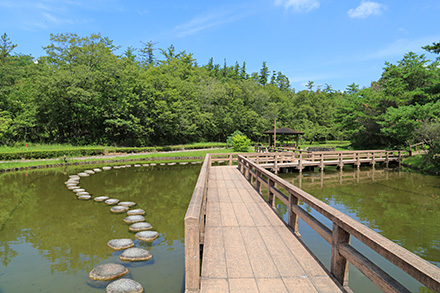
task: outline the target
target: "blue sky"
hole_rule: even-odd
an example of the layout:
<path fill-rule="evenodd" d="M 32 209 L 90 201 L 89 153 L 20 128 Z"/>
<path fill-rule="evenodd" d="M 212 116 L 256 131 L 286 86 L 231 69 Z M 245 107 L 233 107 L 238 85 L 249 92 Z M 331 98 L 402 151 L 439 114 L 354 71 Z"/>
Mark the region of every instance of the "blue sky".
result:
<path fill-rule="evenodd" d="M 142 42 L 154 41 L 158 48 L 166 48 L 173 44 L 177 50 L 193 53 L 199 64 L 206 64 L 211 56 L 215 62 L 221 64 L 226 60 L 228 65 L 245 62 L 249 73 L 260 69 L 263 61 L 267 62 L 269 69 L 283 72 L 296 90 L 302 90 L 308 81 L 312 81 L 317 85 L 331 84 L 334 89 L 344 90 L 353 81 L 361 86 L 369 86 L 371 82 L 380 78 L 385 61 L 396 63 L 406 52 L 426 53 L 421 47 L 440 40 L 440 0 L 377 0 L 372 1 L 352 0 L 261 0 L 246 1 L 240 0 L 205 1 L 95 0 L 0 0 L 0 34 L 6 33 L 17 46 L 15 51 L 38 57 L 45 54 L 42 47 L 48 45 L 51 33 L 76 33 L 82 36 L 98 33 L 113 40 L 114 44 L 122 46 L 122 50 L 130 46 L 140 48 Z M 427 53 L 429 59 L 435 59 L 435 55 Z"/>

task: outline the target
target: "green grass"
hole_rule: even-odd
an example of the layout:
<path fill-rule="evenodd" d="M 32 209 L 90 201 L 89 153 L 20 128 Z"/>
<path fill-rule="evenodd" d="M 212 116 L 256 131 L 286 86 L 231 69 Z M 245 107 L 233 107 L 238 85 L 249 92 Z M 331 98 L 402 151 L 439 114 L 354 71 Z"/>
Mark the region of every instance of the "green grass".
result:
<path fill-rule="evenodd" d="M 404 159 L 403 159 L 402 163 L 403 163 L 405 167 L 410 168 L 408 169 L 419 171 L 423 173 L 436 174 L 440 171 L 439 170 L 435 168 L 435 166 L 428 164 L 426 160 L 423 155 L 417 155 L 415 156 L 408 157 Z"/>

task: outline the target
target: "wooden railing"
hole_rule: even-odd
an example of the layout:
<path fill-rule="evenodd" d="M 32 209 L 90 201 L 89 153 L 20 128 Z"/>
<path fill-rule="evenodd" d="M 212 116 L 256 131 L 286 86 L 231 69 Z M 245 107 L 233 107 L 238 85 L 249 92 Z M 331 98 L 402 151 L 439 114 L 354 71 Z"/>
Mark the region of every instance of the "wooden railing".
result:
<path fill-rule="evenodd" d="M 425 149 L 425 145 L 427 145 L 429 146 L 430 141 L 424 141 L 422 142 L 418 142 L 420 143 L 413 144 L 409 146 L 409 154 L 410 156 L 422 153 L 426 153 L 428 151 Z M 421 148 L 420 150 L 418 149 Z"/>
<path fill-rule="evenodd" d="M 200 246 L 204 241 L 205 222 L 206 202 L 207 183 L 209 175 L 209 171 L 211 164 L 211 159 L 209 154 L 207 154 L 204 160 L 195 188 L 184 219 L 185 231 L 185 288 L 186 292 L 199 292 L 200 276 L 200 265 L 201 261 Z"/>
<path fill-rule="evenodd" d="M 350 237 L 353 236 L 418 281 L 435 292 L 440 292 L 440 269 L 351 218 L 277 176 L 261 167 L 256 163 L 242 156 L 238 157 L 238 168 L 261 195 L 263 185 L 267 187 L 267 202 L 275 208 L 275 197 L 288 206 L 288 224 L 293 232 L 299 236 L 299 217 L 311 227 L 332 246 L 331 253 L 331 264 L 330 271 L 340 284 L 346 287 L 348 286 L 348 266 L 350 262 L 382 290 L 386 292 L 410 292 L 406 288 L 352 246 L 350 244 Z M 324 216 L 332 222 L 331 230 L 305 210 L 298 205 L 300 200 Z"/>

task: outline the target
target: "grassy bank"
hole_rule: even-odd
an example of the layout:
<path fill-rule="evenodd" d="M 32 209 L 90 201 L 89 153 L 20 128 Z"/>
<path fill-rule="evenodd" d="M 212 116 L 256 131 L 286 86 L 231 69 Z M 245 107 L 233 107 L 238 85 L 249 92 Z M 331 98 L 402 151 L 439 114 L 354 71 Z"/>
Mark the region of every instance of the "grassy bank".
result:
<path fill-rule="evenodd" d="M 412 156 L 404 159 L 402 162 L 403 166 L 406 168 L 427 174 L 438 175 L 440 174 L 440 170 L 439 170 L 432 165 L 427 162 L 427 161 L 424 157 L 424 155 L 415 155 L 417 156 Z"/>

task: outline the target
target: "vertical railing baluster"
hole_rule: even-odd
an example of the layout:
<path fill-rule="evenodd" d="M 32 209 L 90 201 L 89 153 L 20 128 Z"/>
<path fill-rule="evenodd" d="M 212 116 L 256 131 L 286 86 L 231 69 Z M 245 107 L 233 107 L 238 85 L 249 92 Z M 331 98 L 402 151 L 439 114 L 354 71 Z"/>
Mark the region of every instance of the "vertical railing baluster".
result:
<path fill-rule="evenodd" d="M 332 239 L 331 260 L 331 272 L 339 283 L 344 287 L 348 287 L 348 268 L 349 264 L 346 258 L 342 256 L 339 252 L 339 246 L 342 244 L 350 244 L 350 234 L 337 225 L 338 224 L 333 223 Z"/>

